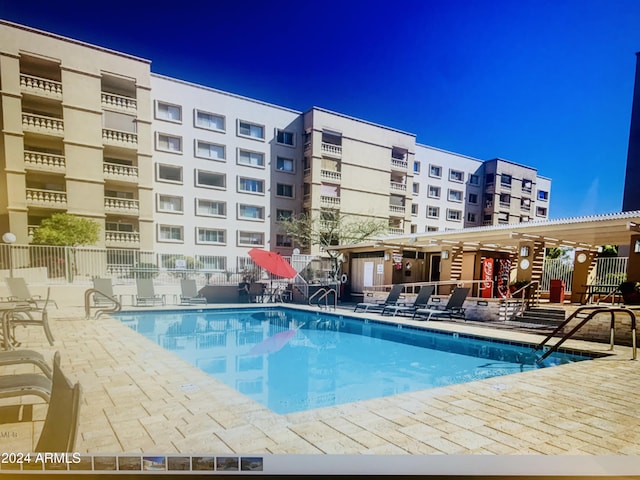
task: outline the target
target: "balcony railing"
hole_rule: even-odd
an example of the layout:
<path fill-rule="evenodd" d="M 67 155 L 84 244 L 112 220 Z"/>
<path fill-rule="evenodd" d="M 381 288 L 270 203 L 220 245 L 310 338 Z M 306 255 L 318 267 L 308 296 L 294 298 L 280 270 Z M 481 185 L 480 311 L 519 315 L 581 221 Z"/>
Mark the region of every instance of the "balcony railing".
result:
<path fill-rule="evenodd" d="M 311 168 L 305 168 L 303 172 L 303 175 L 306 179 L 306 177 L 310 176 L 312 171 Z"/>
<path fill-rule="evenodd" d="M 67 196 L 66 192 L 27 188 L 26 191 L 26 199 L 27 205 L 48 208 L 65 209 L 67 205 Z"/>
<path fill-rule="evenodd" d="M 42 115 L 27 113 L 22 113 L 22 125 L 24 130 L 40 133 L 50 134 L 60 136 L 64 135 L 64 124 L 63 120 L 56 118 Z"/>
<path fill-rule="evenodd" d="M 111 197 L 104 197 L 105 212 L 112 213 L 130 214 L 137 215 L 139 211 L 139 201 L 132 199 L 127 199 Z"/>
<path fill-rule="evenodd" d="M 102 134 L 103 142 L 114 145 L 130 147 L 131 148 L 137 148 L 138 138 L 136 133 L 125 132 L 117 130 L 109 129 L 103 129 Z"/>
<path fill-rule="evenodd" d="M 110 179 L 131 181 L 136 182 L 138 178 L 138 168 L 134 166 L 116 164 L 105 162 L 103 165 L 103 171 L 105 178 Z"/>
<path fill-rule="evenodd" d="M 397 182 L 390 182 L 390 188 L 393 192 L 394 191 L 406 192 L 406 184 L 401 183 Z"/>
<path fill-rule="evenodd" d="M 102 92 L 101 97 L 102 108 L 110 108 L 130 112 L 137 112 L 137 101 L 135 98 L 118 95 L 115 94 Z"/>
<path fill-rule="evenodd" d="M 20 86 L 22 91 L 33 93 L 38 95 L 60 99 L 62 98 L 62 86 L 61 82 L 51 80 L 26 74 L 20 74 Z"/>
<path fill-rule="evenodd" d="M 342 155 L 342 146 L 323 142 L 321 145 L 321 152 L 324 154 L 335 157 L 341 157 Z"/>
<path fill-rule="evenodd" d="M 406 211 L 405 206 L 399 205 L 389 205 L 389 210 L 391 214 L 404 216 Z"/>
<path fill-rule="evenodd" d="M 105 246 L 110 247 L 120 247 L 139 246 L 140 242 L 140 234 L 137 232 L 106 231 L 105 231 Z"/>
<path fill-rule="evenodd" d="M 403 228 L 395 227 L 389 227 L 388 230 L 390 234 L 397 235 L 401 235 L 405 233 Z"/>
<path fill-rule="evenodd" d="M 26 150 L 24 152 L 24 162 L 26 168 L 31 169 L 44 170 L 54 172 L 64 172 L 66 167 L 66 161 L 63 155 L 50 154 Z"/>
<path fill-rule="evenodd" d="M 406 160 L 400 159 L 391 158 L 391 168 L 395 170 L 407 171 L 408 167 L 408 163 Z"/>
<path fill-rule="evenodd" d="M 340 203 L 340 197 L 325 196 L 321 196 L 321 205 L 323 206 L 334 207 L 339 207 Z"/>
<path fill-rule="evenodd" d="M 341 179 L 341 172 L 337 171 L 326 170 L 322 169 L 321 172 L 321 178 L 325 180 L 334 181 L 338 181 L 338 183 Z"/>

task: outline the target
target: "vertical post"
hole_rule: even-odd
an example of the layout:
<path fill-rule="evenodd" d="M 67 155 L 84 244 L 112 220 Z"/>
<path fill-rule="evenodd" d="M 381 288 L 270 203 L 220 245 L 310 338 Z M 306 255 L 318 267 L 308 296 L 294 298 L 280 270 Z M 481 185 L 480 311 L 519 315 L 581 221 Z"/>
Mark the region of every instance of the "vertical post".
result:
<path fill-rule="evenodd" d="M 13 245 L 16 241 L 16 235 L 10 232 L 5 232 L 2 237 L 3 242 L 8 245 L 9 267 L 9 274 L 10 278 L 13 278 Z"/>

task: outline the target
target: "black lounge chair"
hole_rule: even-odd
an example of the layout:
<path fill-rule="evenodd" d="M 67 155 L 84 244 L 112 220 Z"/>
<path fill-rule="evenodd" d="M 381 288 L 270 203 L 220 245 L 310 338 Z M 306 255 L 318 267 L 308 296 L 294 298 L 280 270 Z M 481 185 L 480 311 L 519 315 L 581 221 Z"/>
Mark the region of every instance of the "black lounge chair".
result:
<path fill-rule="evenodd" d="M 463 306 L 470 289 L 468 288 L 456 288 L 450 296 L 447 303 L 443 308 L 434 307 L 417 309 L 413 314 L 413 319 L 423 319 L 428 321 L 432 318 L 442 317 L 455 318 L 465 318 L 465 314 Z"/>
<path fill-rule="evenodd" d="M 399 314 L 405 315 L 409 314 L 412 315 L 417 310 L 427 308 L 429 301 L 435 290 L 435 285 L 427 285 L 421 287 L 413 303 L 409 305 L 388 305 L 384 307 L 381 314 L 383 315 L 388 314 L 395 316 Z"/>
<path fill-rule="evenodd" d="M 366 312 L 371 311 L 383 311 L 385 307 L 389 305 L 393 305 L 397 304 L 404 287 L 402 284 L 394 284 L 391 289 L 386 299 L 382 302 L 373 303 L 369 302 L 361 302 L 356 305 L 354 309 L 354 312 L 358 311 L 359 308 Z"/>

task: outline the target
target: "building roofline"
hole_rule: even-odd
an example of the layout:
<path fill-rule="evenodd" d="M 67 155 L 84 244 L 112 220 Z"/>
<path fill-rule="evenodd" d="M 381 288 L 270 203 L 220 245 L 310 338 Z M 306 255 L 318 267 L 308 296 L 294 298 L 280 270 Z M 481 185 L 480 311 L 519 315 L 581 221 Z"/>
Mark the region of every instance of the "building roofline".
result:
<path fill-rule="evenodd" d="M 399 133 L 410 136 L 415 138 L 417 135 L 413 133 L 408 132 L 391 127 L 375 123 L 367 120 L 361 119 L 345 114 L 333 111 L 321 107 L 315 106 L 314 105 L 303 113 L 306 114 L 314 110 L 317 110 L 326 113 L 342 117 L 343 118 L 372 126 Z"/>
<path fill-rule="evenodd" d="M 12 22 L 0 18 L 0 25 L 3 25 L 19 29 L 27 32 L 34 33 L 59 40 L 100 51 L 128 59 L 148 64 L 151 65 L 151 60 L 146 59 L 132 55 L 96 45 L 61 35 Z"/>
<path fill-rule="evenodd" d="M 462 154 L 444 149 L 416 142 L 416 147 L 428 148 L 429 149 L 453 155 L 478 162 L 482 165 L 485 161 L 465 154 Z"/>

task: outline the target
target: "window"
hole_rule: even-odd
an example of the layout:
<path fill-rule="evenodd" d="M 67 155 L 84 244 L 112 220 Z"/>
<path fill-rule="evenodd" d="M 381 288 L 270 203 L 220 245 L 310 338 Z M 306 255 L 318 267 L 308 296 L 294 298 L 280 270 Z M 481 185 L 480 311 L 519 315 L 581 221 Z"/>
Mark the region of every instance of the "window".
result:
<path fill-rule="evenodd" d="M 495 175 L 492 173 L 487 173 L 485 177 L 485 183 L 488 185 L 493 185 L 495 180 Z"/>
<path fill-rule="evenodd" d="M 219 145 L 197 140 L 196 143 L 196 149 L 195 156 L 197 157 L 216 160 L 225 160 L 225 148 L 223 145 Z"/>
<path fill-rule="evenodd" d="M 181 137 L 158 133 L 157 138 L 156 149 L 159 150 L 175 153 L 182 153 L 182 139 Z"/>
<path fill-rule="evenodd" d="M 523 179 L 522 182 L 522 191 L 526 193 L 531 193 L 533 184 L 532 180 L 528 179 Z"/>
<path fill-rule="evenodd" d="M 418 195 L 419 194 L 419 190 L 420 184 L 416 182 L 413 182 L 412 191 L 412 192 L 414 195 Z"/>
<path fill-rule="evenodd" d="M 428 197 L 433 198 L 440 198 L 440 191 L 441 191 L 440 187 L 430 185 L 428 188 Z"/>
<path fill-rule="evenodd" d="M 183 198 L 177 196 L 163 195 L 161 194 L 157 196 L 157 210 L 161 212 L 179 213 L 183 213 Z"/>
<path fill-rule="evenodd" d="M 421 165 L 419 161 L 414 161 L 413 169 L 414 173 L 420 173 Z"/>
<path fill-rule="evenodd" d="M 502 224 L 505 224 L 509 222 L 509 213 L 507 212 L 499 212 L 497 218 L 498 218 L 498 222 Z"/>
<path fill-rule="evenodd" d="M 469 193 L 468 198 L 468 202 L 471 204 L 478 204 L 478 194 L 476 193 Z"/>
<path fill-rule="evenodd" d="M 256 245 L 264 245 L 264 233 L 259 232 L 238 231 L 238 244 L 241 245 L 255 246 Z"/>
<path fill-rule="evenodd" d="M 293 210 L 287 210 L 277 209 L 276 212 L 276 220 L 279 221 L 285 220 L 293 217 Z"/>
<path fill-rule="evenodd" d="M 460 221 L 462 217 L 462 212 L 459 210 L 447 209 L 447 219 L 451 221 Z"/>
<path fill-rule="evenodd" d="M 157 164 L 157 180 L 162 181 L 176 183 L 182 183 L 182 167 L 169 165 Z"/>
<path fill-rule="evenodd" d="M 250 123 L 245 121 L 239 120 L 238 123 L 238 135 L 252 138 L 257 139 L 265 139 L 264 130 L 264 126 L 257 124 Z"/>
<path fill-rule="evenodd" d="M 501 193 L 500 195 L 499 202 L 501 206 L 510 206 L 511 200 L 511 195 L 509 194 Z"/>
<path fill-rule="evenodd" d="M 461 202 L 463 199 L 463 192 L 458 190 L 453 190 L 449 189 L 448 192 L 448 200 L 450 201 Z"/>
<path fill-rule="evenodd" d="M 467 221 L 471 223 L 475 223 L 476 221 L 476 213 L 470 212 L 468 213 L 467 214 Z"/>
<path fill-rule="evenodd" d="M 260 193 L 264 193 L 264 181 L 262 180 L 248 178 L 242 177 L 238 177 L 238 190 L 241 192 Z"/>
<path fill-rule="evenodd" d="M 531 199 L 527 198 L 522 198 L 521 201 L 521 209 L 529 211 L 531 208 Z"/>
<path fill-rule="evenodd" d="M 105 222 L 105 231 L 109 231 L 111 232 L 115 231 L 122 232 L 134 232 L 136 231 L 133 224 L 124 223 L 118 222 Z"/>
<path fill-rule="evenodd" d="M 181 106 L 166 103 L 158 101 L 156 103 L 156 117 L 157 119 L 180 123 L 182 120 L 182 111 Z"/>
<path fill-rule="evenodd" d="M 500 182 L 502 187 L 510 188 L 512 184 L 512 176 L 510 175 L 505 174 L 501 174 L 501 177 Z"/>
<path fill-rule="evenodd" d="M 479 176 L 475 174 L 470 174 L 469 177 L 469 184 L 474 185 L 479 185 Z"/>
<path fill-rule="evenodd" d="M 184 240 L 183 235 L 183 227 L 174 225 L 159 225 L 159 231 L 158 241 L 171 242 L 181 242 Z"/>
<path fill-rule="evenodd" d="M 464 172 L 456 170 L 450 170 L 449 173 L 449 179 L 450 181 L 459 182 L 463 182 L 464 180 Z"/>
<path fill-rule="evenodd" d="M 439 231 L 439 227 L 435 226 L 426 226 L 425 228 L 425 232 L 434 232 Z"/>
<path fill-rule="evenodd" d="M 415 224 L 411 224 L 410 227 L 410 233 L 417 233 L 418 226 Z"/>
<path fill-rule="evenodd" d="M 225 244 L 226 242 L 225 238 L 226 234 L 225 230 L 217 229 L 197 228 L 197 234 L 196 238 L 197 243 L 202 244 Z"/>
<path fill-rule="evenodd" d="M 225 174 L 206 171 L 200 170 L 196 170 L 196 186 L 209 188 L 226 189 L 226 176 Z"/>
<path fill-rule="evenodd" d="M 202 265 L 202 269 L 206 270 L 225 271 L 227 263 L 226 262 L 227 256 L 212 256 L 206 255 L 204 256 L 198 256 L 197 259 Z"/>
<path fill-rule="evenodd" d="M 538 200 L 540 200 L 547 201 L 548 199 L 549 194 L 547 191 L 539 190 L 538 191 Z"/>
<path fill-rule="evenodd" d="M 276 234 L 276 246 L 281 247 L 292 247 L 293 245 L 291 238 L 285 235 L 280 234 Z"/>
<path fill-rule="evenodd" d="M 242 165 L 246 165 L 256 167 L 264 167 L 264 154 L 259 152 L 255 152 L 243 150 L 238 150 L 238 156 L 237 163 Z"/>
<path fill-rule="evenodd" d="M 493 194 L 488 193 L 490 194 L 485 194 L 484 199 L 484 207 L 487 208 L 491 208 L 493 205 L 493 198 L 494 200 Z"/>
<path fill-rule="evenodd" d="M 201 128 L 212 130 L 225 131 L 225 117 L 223 116 L 197 110 L 195 112 L 195 126 Z"/>
<path fill-rule="evenodd" d="M 238 219 L 260 220 L 264 220 L 264 207 L 249 205 L 240 204 L 238 207 Z"/>
<path fill-rule="evenodd" d="M 529 222 L 530 221 L 530 217 L 528 216 L 521 216 L 520 218 L 520 222 L 523 223 Z"/>
<path fill-rule="evenodd" d="M 486 214 L 483 216 L 483 220 L 484 224 L 491 224 L 492 220 L 492 214 Z"/>
<path fill-rule="evenodd" d="M 546 217 L 547 215 L 547 209 L 543 207 L 537 207 L 536 211 L 536 215 L 538 216 L 542 216 Z"/>
<path fill-rule="evenodd" d="M 205 199 L 196 199 L 196 215 L 201 216 L 207 216 L 226 217 L 226 203 L 224 202 Z"/>
<path fill-rule="evenodd" d="M 419 205 L 414 203 L 411 206 L 411 215 L 413 216 L 417 216 L 419 211 Z"/>
<path fill-rule="evenodd" d="M 291 173 L 295 172 L 294 171 L 294 163 L 293 159 L 286 158 L 278 156 L 276 160 L 276 169 L 279 171 Z"/>
<path fill-rule="evenodd" d="M 278 196 L 290 198 L 294 198 L 294 189 L 293 185 L 277 183 L 276 195 Z"/>
<path fill-rule="evenodd" d="M 283 145 L 294 146 L 294 133 L 278 129 L 276 133 L 276 142 Z"/>
<path fill-rule="evenodd" d="M 428 206 L 427 209 L 427 215 L 426 213 L 427 218 L 438 218 L 439 216 L 439 207 L 432 206 Z"/>
<path fill-rule="evenodd" d="M 430 165 L 429 174 L 430 177 L 439 178 L 441 178 L 442 174 L 442 167 L 435 165 Z"/>

